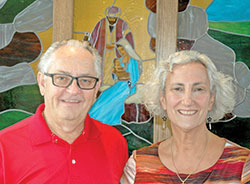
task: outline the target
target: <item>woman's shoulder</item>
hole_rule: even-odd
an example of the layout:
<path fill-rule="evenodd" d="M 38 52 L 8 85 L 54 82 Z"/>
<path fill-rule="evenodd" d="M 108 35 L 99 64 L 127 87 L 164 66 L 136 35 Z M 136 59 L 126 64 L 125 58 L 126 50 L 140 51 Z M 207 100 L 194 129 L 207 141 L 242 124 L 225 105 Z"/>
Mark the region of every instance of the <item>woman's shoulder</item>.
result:
<path fill-rule="evenodd" d="M 243 163 L 241 164 L 246 165 L 248 162 L 248 165 L 250 165 L 250 149 L 247 148 L 239 145 L 231 141 L 227 140 L 226 141 L 224 151 L 221 158 L 224 161 L 222 162 L 235 163 Z"/>
<path fill-rule="evenodd" d="M 226 138 L 225 149 L 231 150 L 230 151 L 234 150 L 238 152 L 240 151 L 240 152 L 245 154 L 248 155 L 249 155 L 250 151 L 250 149 L 247 148 L 239 145 L 239 144 L 233 142 L 227 139 Z"/>
<path fill-rule="evenodd" d="M 234 157 L 234 159 L 231 158 L 231 160 L 233 160 L 237 162 L 242 162 L 243 165 L 241 177 L 241 183 L 245 184 L 250 183 L 250 149 L 241 146 L 235 143 L 228 140 L 227 140 L 225 145 L 225 149 L 228 149 L 228 154 L 229 152 L 231 153 L 231 157 Z"/>
<path fill-rule="evenodd" d="M 241 179 L 241 183 L 247 184 L 245 183 L 250 183 L 250 149 L 241 146 L 235 143 L 228 140 L 226 140 L 225 149 L 229 155 L 230 152 L 231 157 L 234 157 L 234 159 L 231 158 L 229 159 L 234 161 L 234 162 L 238 160 L 238 162 L 242 162 L 243 165 Z"/>
<path fill-rule="evenodd" d="M 141 149 L 136 150 L 136 154 L 157 154 L 158 156 L 158 150 L 159 144 L 163 141 L 156 143 L 155 143 L 151 145 L 145 147 L 139 148 Z"/>
<path fill-rule="evenodd" d="M 242 173 L 242 183 L 248 183 L 249 182 L 250 184 L 250 154 L 249 154 L 247 159 L 244 165 Z"/>

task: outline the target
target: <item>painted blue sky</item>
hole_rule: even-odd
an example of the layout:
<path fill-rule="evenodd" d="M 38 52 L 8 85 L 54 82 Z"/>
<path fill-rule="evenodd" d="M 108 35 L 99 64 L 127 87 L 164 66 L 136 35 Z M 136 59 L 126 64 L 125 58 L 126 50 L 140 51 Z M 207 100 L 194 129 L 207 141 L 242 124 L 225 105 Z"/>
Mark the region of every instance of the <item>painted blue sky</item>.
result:
<path fill-rule="evenodd" d="M 211 21 L 250 21 L 250 0 L 213 0 L 213 1 L 207 9 L 206 11 L 208 15 L 208 20 Z"/>

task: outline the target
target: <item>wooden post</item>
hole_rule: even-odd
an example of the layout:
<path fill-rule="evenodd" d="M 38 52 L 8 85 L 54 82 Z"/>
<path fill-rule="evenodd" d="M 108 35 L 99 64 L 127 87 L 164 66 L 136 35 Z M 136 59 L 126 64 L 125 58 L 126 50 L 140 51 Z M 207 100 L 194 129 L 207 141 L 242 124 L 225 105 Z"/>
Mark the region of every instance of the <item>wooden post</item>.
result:
<path fill-rule="evenodd" d="M 169 55 L 177 50 L 177 32 L 178 4 L 178 0 L 157 0 L 157 12 L 156 41 L 156 65 L 160 64 L 161 61 L 167 59 Z M 172 136 L 170 134 L 169 127 L 170 129 L 169 121 L 163 121 L 160 116 L 159 118 L 157 115 L 154 119 L 154 142 L 158 142 L 170 136 Z"/>
<path fill-rule="evenodd" d="M 71 39 L 73 35 L 73 20 L 74 0 L 54 0 L 53 3 L 53 42 L 58 41 L 60 41 L 66 39 Z"/>

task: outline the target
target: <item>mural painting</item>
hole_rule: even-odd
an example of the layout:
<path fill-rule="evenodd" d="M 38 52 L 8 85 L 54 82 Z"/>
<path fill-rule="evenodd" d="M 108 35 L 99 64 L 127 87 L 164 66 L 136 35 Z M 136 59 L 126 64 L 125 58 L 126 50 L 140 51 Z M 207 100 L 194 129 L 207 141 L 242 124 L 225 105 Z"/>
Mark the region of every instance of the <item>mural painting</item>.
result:
<path fill-rule="evenodd" d="M 36 80 L 36 76 L 32 67 L 31 64 L 38 60 L 43 50 L 42 42 L 38 35 L 38 32 L 43 32 L 52 26 L 52 10 L 53 0 L 27 0 L 23 1 L 9 0 L 7 1 L 1 1 L 0 6 L 0 29 L 1 33 L 0 38 L 0 123 L 1 121 L 0 129 L 4 128 L 34 113 L 38 105 L 43 102 L 43 100 L 40 94 Z"/>
<path fill-rule="evenodd" d="M 218 8 L 218 1 L 212 1 L 204 8 L 192 5 L 188 0 L 179 1 L 178 30 L 178 50 L 196 50 L 206 54 L 212 59 L 219 70 L 231 76 L 235 79 L 235 84 L 237 91 L 236 99 L 237 103 L 233 113 L 225 115 L 221 122 L 213 125 L 209 124 L 211 130 L 224 137 L 233 135 L 228 133 L 236 124 L 242 128 L 239 133 L 244 129 L 249 131 L 249 125 L 247 117 L 250 117 L 248 94 L 249 80 L 249 70 L 247 65 L 248 59 L 243 62 L 237 61 L 236 52 L 231 46 L 233 44 L 226 44 L 224 40 L 233 40 L 223 38 L 223 36 L 215 36 L 216 32 L 236 37 L 241 37 L 235 33 L 241 29 L 234 30 L 234 34 L 227 33 L 223 30 L 214 30 L 209 27 L 211 21 L 208 17 L 212 17 L 208 14 L 212 9 Z M 117 82 L 110 76 L 115 75 L 114 70 L 110 68 L 104 71 L 104 79 L 106 74 L 111 81 L 109 84 L 116 83 L 108 87 L 105 81 L 103 86 L 107 89 L 102 92 L 92 110 L 91 116 L 105 122 L 105 117 L 107 123 L 116 126 L 125 136 L 129 135 L 133 137 L 131 142 L 127 137 L 129 144 L 134 143 L 139 139 L 146 144 L 152 142 L 152 137 L 145 142 L 147 129 L 143 128 L 145 122 L 137 124 L 134 117 L 130 123 L 123 119 L 131 109 L 127 110 L 128 105 L 125 101 L 130 101 L 130 106 L 133 110 L 136 116 L 140 116 L 147 117 L 146 122 L 152 122 L 152 117 L 148 114 L 146 110 L 141 113 L 133 107 L 143 106 L 140 102 L 140 91 L 133 96 L 137 96 L 137 103 L 129 100 L 132 97 L 126 96 L 122 96 L 119 89 L 125 92 L 122 87 L 115 89 L 115 86 L 125 81 L 116 77 Z M 113 29 L 119 27 L 116 21 L 109 25 L 109 32 L 99 38 L 95 32 L 98 26 L 98 30 L 105 30 L 100 27 L 100 22 L 105 22 L 103 17 L 97 24 L 92 32 L 90 42 L 95 46 L 95 42 L 92 41 L 94 36 L 95 40 L 103 41 L 103 46 L 97 45 L 96 47 L 104 57 L 104 69 L 107 62 L 116 61 L 117 64 L 112 63 L 114 67 L 120 65 L 116 57 L 119 58 L 119 53 L 117 54 L 117 46 L 113 46 L 121 39 L 119 35 L 126 39 L 126 35 L 124 35 L 112 32 Z M 156 35 L 155 31 L 156 19 L 156 1 L 150 0 L 145 0 L 145 6 L 150 12 L 148 16 L 147 29 L 150 36 L 149 46 L 152 52 L 155 52 L 155 41 Z M 107 10 L 113 10 L 113 15 L 112 20 L 117 20 L 122 19 L 123 15 L 120 11 L 122 9 L 113 5 L 105 10 L 107 23 L 110 17 L 107 14 Z M 137 34 L 133 33 L 134 40 L 130 43 L 127 41 L 130 48 L 136 50 L 136 38 Z M 243 141 L 245 146 L 248 146 L 248 142 L 244 140 L 249 138 L 247 132 L 238 143 Z M 113 49 L 114 57 L 109 58 L 104 55 L 112 48 Z M 240 19 L 232 21 L 233 24 L 240 21 L 249 21 L 248 16 L 244 19 Z M 244 35 L 246 40 L 249 38 L 249 32 Z M 138 135 L 136 128 L 144 132 Z M 239 49 L 242 49 L 242 44 L 238 43 Z M 131 81 L 126 79 L 128 87 Z M 223 7 L 231 2 L 224 2 Z M 119 101 L 120 107 L 114 104 Z M 143 84 L 140 84 L 141 90 L 143 90 Z M 142 63 L 148 59 L 141 59 Z M 127 21 L 124 27 L 128 28 Z M 250 47 L 248 42 L 248 46 L 243 45 L 243 47 Z M 145 58 L 142 54 L 139 58 Z M 107 112 L 102 115 L 100 112 Z M 133 127 L 129 127 L 132 123 Z M 125 128 L 125 132 L 121 131 Z M 223 20 L 220 21 L 224 24 Z M 108 38 L 107 42 L 104 41 Z M 113 105 L 110 104 L 114 101 Z M 236 7 L 232 5 L 231 7 Z M 232 11 L 237 11 L 237 9 Z"/>
<path fill-rule="evenodd" d="M 152 144 L 152 119 L 143 105 L 130 99 L 137 95 L 137 102 L 139 97 L 137 89 L 143 84 L 139 84 L 138 81 L 142 72 L 142 63 L 143 61 L 136 51 L 134 44 L 133 34 L 128 23 L 121 18 L 121 8 L 114 5 L 105 8 L 105 17 L 98 21 L 91 34 L 89 41 L 99 52 L 103 59 L 103 67 L 104 72 L 103 81 L 101 89 L 101 93 L 97 100 L 94 104 L 90 111 L 90 116 L 100 121 L 113 126 L 120 130 L 127 139 L 131 151 L 139 147 Z M 147 127 L 150 126 L 149 132 L 145 131 L 141 133 L 135 128 L 145 123 Z M 138 146 L 132 146 L 137 142 Z M 140 114 L 143 112 L 147 114 Z"/>
<path fill-rule="evenodd" d="M 103 59 L 103 81 L 99 96 L 89 113 L 93 118 L 116 127 L 124 135 L 128 142 L 130 152 L 135 149 L 151 144 L 153 140 L 153 119 L 142 104 L 141 99 L 143 91 L 143 84 L 149 77 L 155 63 L 156 21 L 156 0 L 130 0 L 123 2 L 118 0 L 112 1 L 96 0 L 91 2 L 75 1 L 74 33 L 73 38 L 87 40 L 99 51 Z M 232 114 L 227 114 L 221 122 L 210 125 L 211 130 L 218 134 L 246 147 L 250 147 L 250 73 L 249 69 L 250 65 L 250 11 L 246 8 L 250 5 L 248 0 L 238 2 L 223 0 L 200 1 L 196 0 L 179 0 L 178 27 L 178 50 L 196 50 L 206 54 L 214 61 L 219 70 L 233 77 L 237 91 L 236 99 L 237 103 Z M 43 102 L 36 83 L 36 65 L 43 51 L 51 42 L 51 38 L 41 36 L 49 31 L 52 24 L 52 0 L 1 0 L 0 5 L 0 115 L 0 129 L 4 128 L 34 113 L 38 105 Z M 86 9 L 86 13 L 82 13 L 81 9 Z"/>

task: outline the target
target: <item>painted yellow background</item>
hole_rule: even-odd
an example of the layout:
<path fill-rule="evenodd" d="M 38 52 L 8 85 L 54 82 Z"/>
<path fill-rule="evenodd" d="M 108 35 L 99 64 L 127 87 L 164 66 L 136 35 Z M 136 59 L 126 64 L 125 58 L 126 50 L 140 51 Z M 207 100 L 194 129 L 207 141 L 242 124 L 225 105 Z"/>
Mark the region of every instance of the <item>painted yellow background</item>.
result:
<path fill-rule="evenodd" d="M 204 9 L 205 9 L 211 4 L 213 0 L 191 0 L 190 3 L 191 5 L 198 6 Z"/>
<path fill-rule="evenodd" d="M 151 72 L 154 67 L 155 63 L 155 54 L 149 49 L 149 45 L 150 37 L 147 31 L 147 22 L 149 11 L 145 6 L 145 0 L 129 0 L 125 1 L 121 0 L 117 0 L 114 5 L 120 7 L 121 11 L 121 18 L 127 22 L 132 32 L 134 37 L 135 49 L 137 53 L 144 60 L 151 60 L 143 62 L 143 72 L 140 78 L 139 82 L 145 82 L 150 75 Z M 99 20 L 105 17 L 105 9 L 113 4 L 114 1 L 112 0 L 74 0 L 74 19 L 73 32 L 74 30 L 73 38 L 81 40 L 84 36 L 84 32 L 89 32 L 90 34 Z M 52 42 L 52 27 L 46 31 L 39 33 L 38 34 L 42 42 L 43 52 L 49 47 Z M 205 9 L 213 0 L 191 0 L 189 4 L 199 6 Z M 39 60 L 32 64 L 33 69 L 37 74 L 37 65 Z"/>
<path fill-rule="evenodd" d="M 147 21 L 149 10 L 146 9 L 144 0 L 132 0 L 122 1 L 116 0 L 115 6 L 120 7 L 121 11 L 121 18 L 127 22 L 133 34 L 134 38 L 135 48 L 136 52 L 140 55 L 143 60 L 148 59 L 155 58 L 155 54 L 149 49 L 149 43 L 150 37 L 147 31 Z M 91 33 L 97 22 L 101 19 L 105 17 L 105 9 L 113 4 L 113 0 L 100 0 L 86 1 L 76 0 L 74 7 L 75 7 L 74 12 L 74 32 L 89 32 Z M 145 81 L 149 75 L 144 75 L 150 67 L 151 70 L 154 66 L 154 60 L 152 61 L 148 61 L 143 63 L 143 72 L 139 82 Z M 83 34 L 74 34 L 74 38 L 78 39 L 82 38 Z"/>

